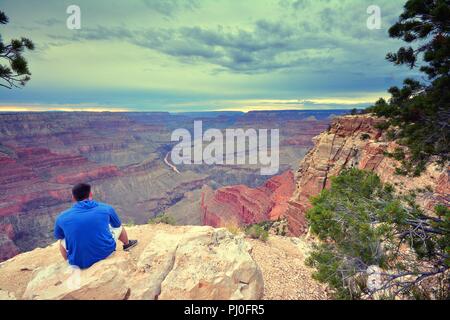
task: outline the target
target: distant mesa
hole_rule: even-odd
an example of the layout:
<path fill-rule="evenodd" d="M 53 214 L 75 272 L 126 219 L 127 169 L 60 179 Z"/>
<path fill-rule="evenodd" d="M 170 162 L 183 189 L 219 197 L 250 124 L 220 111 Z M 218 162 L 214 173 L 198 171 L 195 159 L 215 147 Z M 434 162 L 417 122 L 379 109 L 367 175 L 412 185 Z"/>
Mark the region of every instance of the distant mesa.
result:
<path fill-rule="evenodd" d="M 314 116 L 310 116 L 306 118 L 305 121 L 317 121 L 317 118 Z"/>

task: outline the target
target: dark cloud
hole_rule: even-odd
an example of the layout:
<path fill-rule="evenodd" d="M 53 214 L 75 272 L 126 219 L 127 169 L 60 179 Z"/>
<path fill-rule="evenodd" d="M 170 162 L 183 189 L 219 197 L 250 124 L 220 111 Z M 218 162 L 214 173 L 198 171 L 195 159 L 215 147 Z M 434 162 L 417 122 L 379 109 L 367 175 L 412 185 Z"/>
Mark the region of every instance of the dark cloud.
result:
<path fill-rule="evenodd" d="M 61 26 L 65 26 L 65 21 L 58 19 L 54 18 L 50 18 L 50 19 L 43 20 L 39 20 L 35 21 L 36 24 L 47 27 L 50 27 L 58 25 Z"/>
<path fill-rule="evenodd" d="M 133 32 L 123 27 L 118 27 L 110 28 L 102 26 L 98 26 L 95 28 L 84 28 L 80 30 L 76 33 L 76 37 L 87 40 L 124 40 L 131 39 L 135 36 Z"/>
<path fill-rule="evenodd" d="M 175 13 L 184 10 L 191 10 L 199 8 L 199 0 L 143 0 L 144 4 L 149 8 L 163 15 L 168 17 L 172 17 Z"/>
<path fill-rule="evenodd" d="M 265 20 L 260 20 L 255 23 L 253 30 L 249 31 L 238 28 L 225 28 L 220 26 L 214 29 L 209 29 L 198 27 L 185 27 L 177 29 L 163 29 L 146 31 L 142 38 L 134 39 L 135 44 L 161 52 L 184 60 L 188 59 L 199 62 L 204 62 L 214 65 L 220 69 L 240 73 L 259 73 L 282 69 L 305 66 L 311 63 L 331 63 L 334 59 L 330 56 L 325 56 L 315 53 L 310 49 L 330 49 L 329 45 L 308 37 L 301 35 L 296 28 L 277 22 L 272 22 Z"/>

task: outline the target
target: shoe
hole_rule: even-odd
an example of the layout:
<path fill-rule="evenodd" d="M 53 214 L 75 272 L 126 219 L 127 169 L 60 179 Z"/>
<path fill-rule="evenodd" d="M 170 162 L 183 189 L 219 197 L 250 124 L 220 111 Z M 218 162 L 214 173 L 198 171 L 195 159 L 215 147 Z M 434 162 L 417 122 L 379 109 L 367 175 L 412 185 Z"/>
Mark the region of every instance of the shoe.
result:
<path fill-rule="evenodd" d="M 129 240 L 128 244 L 124 245 L 123 244 L 123 249 L 124 251 L 128 251 L 132 248 L 136 246 L 138 242 L 137 240 Z"/>

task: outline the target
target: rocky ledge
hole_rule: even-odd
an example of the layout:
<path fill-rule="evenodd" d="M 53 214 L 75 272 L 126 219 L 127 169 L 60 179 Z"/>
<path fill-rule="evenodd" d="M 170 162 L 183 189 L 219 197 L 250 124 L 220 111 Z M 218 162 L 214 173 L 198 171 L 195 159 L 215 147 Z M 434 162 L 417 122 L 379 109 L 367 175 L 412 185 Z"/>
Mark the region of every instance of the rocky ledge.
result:
<path fill-rule="evenodd" d="M 140 239 L 139 245 L 129 252 L 125 252 L 120 248 L 109 258 L 94 265 L 90 268 L 82 271 L 72 269 L 60 257 L 57 243 L 22 254 L 0 264 L 0 299 L 106 299 L 113 300 L 138 299 L 259 299 L 263 297 L 264 285 L 261 271 L 250 255 L 250 247 L 243 237 L 233 235 L 224 229 L 215 229 L 211 227 L 197 227 L 189 226 L 177 227 L 165 225 L 145 225 L 127 228 L 130 238 Z"/>

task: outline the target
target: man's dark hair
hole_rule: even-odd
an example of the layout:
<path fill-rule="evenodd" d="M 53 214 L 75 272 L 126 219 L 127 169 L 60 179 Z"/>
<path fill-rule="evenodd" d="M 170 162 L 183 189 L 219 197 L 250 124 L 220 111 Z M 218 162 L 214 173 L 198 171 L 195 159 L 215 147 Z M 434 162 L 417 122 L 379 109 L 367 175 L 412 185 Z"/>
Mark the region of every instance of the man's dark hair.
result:
<path fill-rule="evenodd" d="M 89 184 L 81 183 L 76 185 L 72 188 L 72 193 L 74 198 L 78 201 L 82 201 L 89 198 L 90 193 L 91 191 L 91 187 Z"/>

